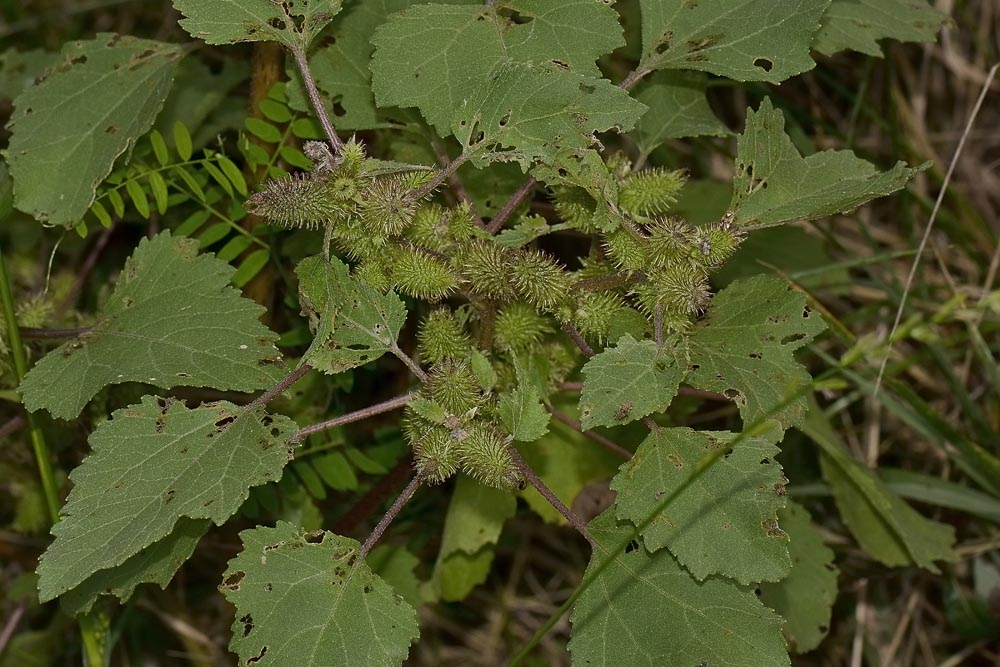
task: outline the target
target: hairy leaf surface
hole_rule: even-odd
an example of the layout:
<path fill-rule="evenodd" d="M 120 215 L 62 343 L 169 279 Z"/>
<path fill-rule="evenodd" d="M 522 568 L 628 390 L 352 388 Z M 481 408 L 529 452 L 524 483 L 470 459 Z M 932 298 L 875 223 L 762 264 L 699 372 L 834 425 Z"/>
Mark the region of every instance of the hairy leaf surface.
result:
<path fill-rule="evenodd" d="M 615 347 L 607 348 L 587 361 L 582 370 L 585 380 L 579 403 L 582 426 L 587 429 L 597 426 L 618 426 L 667 409 L 675 396 L 686 369 L 678 362 L 672 349 L 657 350 L 657 343 L 649 340 L 637 341 L 627 334 L 621 338 Z"/>
<path fill-rule="evenodd" d="M 648 109 L 638 122 L 633 133 L 642 158 L 647 157 L 657 148 L 669 139 L 710 135 L 723 136 L 730 134 L 729 130 L 713 113 L 706 98 L 707 78 L 703 74 L 692 72 L 665 72 L 656 73 L 649 81 L 641 84 L 635 96 L 638 101 L 646 105 Z"/>
<path fill-rule="evenodd" d="M 141 403 L 117 411 L 89 437 L 93 452 L 71 475 L 74 485 L 61 514 L 62 520 L 51 529 L 55 539 L 42 558 L 38 568 L 40 599 L 46 601 L 70 590 L 95 573 L 118 565 L 170 535 L 181 518 L 210 520 L 220 525 L 240 508 L 251 487 L 277 479 L 292 454 L 287 444 L 297 428 L 290 419 L 257 409 L 249 411 L 228 402 L 206 404 L 191 410 L 178 400 L 144 396 Z"/>
<path fill-rule="evenodd" d="M 642 24 L 642 55 L 640 69 L 690 69 L 706 71 L 740 81 L 766 81 L 775 83 L 814 68 L 809 50 L 821 18 L 832 0 L 641 0 Z"/>
<path fill-rule="evenodd" d="M 927 0 L 833 0 L 823 17 L 821 27 L 815 37 L 813 48 L 820 53 L 831 55 L 844 50 L 853 50 L 877 57 L 883 56 L 878 40 L 891 39 L 906 42 L 932 42 L 946 17 L 928 4 Z"/>
<path fill-rule="evenodd" d="M 112 384 L 137 381 L 167 389 L 176 386 L 200 386 L 224 390 L 251 391 L 271 386 L 283 376 L 279 353 L 274 346 L 277 337 L 257 320 L 265 309 L 228 285 L 235 269 L 211 255 L 198 255 L 198 241 L 162 233 L 151 239 L 143 239 L 123 269 L 113 293 L 92 331 L 68 342 L 44 356 L 26 376 L 20 390 L 28 410 L 47 409 L 53 416 L 70 420 L 103 388 Z"/>
<path fill-rule="evenodd" d="M 328 667 L 332 665 L 349 665 L 353 667 L 399 667 L 407 657 L 410 643 L 418 636 L 416 612 L 364 563 L 356 563 L 360 544 L 354 540 L 323 531 L 309 532 L 280 520 L 275 527 L 260 527 L 240 532 L 244 548 L 230 563 L 220 587 L 224 595 L 237 608 L 230 647 L 244 663 L 260 667 Z"/>
<path fill-rule="evenodd" d="M 552 164 L 557 162 L 561 152 L 586 149 L 595 143 L 594 133 L 615 128 L 624 131 L 630 130 L 646 108 L 608 80 L 593 78 L 562 70 L 554 66 L 542 66 L 509 61 L 496 66 L 476 90 L 468 95 L 453 117 L 451 131 L 467 151 L 473 153 L 473 163 L 482 164 L 497 161 L 517 161 L 525 171 L 532 162 L 540 161 Z"/>
<path fill-rule="evenodd" d="M 806 306 L 805 296 L 789 289 L 786 283 L 768 276 L 757 276 L 748 279 L 735 281 L 714 298 L 705 318 L 698 323 L 688 339 L 688 373 L 684 381 L 695 387 L 724 394 L 738 405 L 744 423 L 750 424 L 765 417 L 769 411 L 810 381 L 808 371 L 794 359 L 793 353 L 824 330 L 825 324 L 820 316 Z M 784 428 L 802 423 L 807 407 L 806 397 L 799 397 L 770 417 L 778 421 Z"/>
<path fill-rule="evenodd" d="M 786 508 L 778 512 L 779 523 L 789 537 L 789 552 L 793 563 L 788 577 L 777 583 L 765 583 L 760 586 L 762 601 L 781 615 L 785 620 L 783 631 L 790 646 L 795 652 L 804 653 L 817 647 L 829 631 L 832 606 L 836 599 L 838 570 L 833 564 L 834 552 L 824 544 L 821 533 L 811 524 L 809 513 L 797 503 L 790 502 Z"/>
<path fill-rule="evenodd" d="M 679 496 L 642 533 L 645 546 L 652 551 L 666 547 L 700 581 L 711 575 L 724 575 L 744 584 L 778 580 L 787 575 L 791 566 L 787 536 L 778 524 L 777 511 L 786 505 L 785 486 L 787 482 L 775 457 L 779 450 L 773 437 L 751 437 L 736 443 L 732 451 L 714 465 Z M 618 493 L 616 504 L 618 518 L 640 523 L 655 509 L 663 498 L 673 492 L 684 482 L 704 456 L 714 450 L 728 447 L 736 433 L 695 431 L 687 428 L 662 428 L 650 434 L 612 482 L 611 488 Z"/>
<path fill-rule="evenodd" d="M 299 290 L 303 313 L 307 313 L 315 338 L 302 360 L 325 373 L 335 374 L 370 362 L 395 348 L 397 338 L 406 318 L 406 307 L 395 293 L 384 294 L 370 287 L 359 279 L 350 276 L 348 266 L 334 257 L 327 261 L 319 255 L 303 259 L 295 269 L 300 281 Z"/>
<path fill-rule="evenodd" d="M 189 34 L 210 44 L 227 44 L 252 41 L 277 41 L 290 48 L 305 49 L 316 35 L 326 26 L 341 9 L 342 0 L 299 0 L 278 2 L 264 0 L 174 0 L 174 7 L 186 17 L 179 23 Z"/>
<path fill-rule="evenodd" d="M 103 33 L 93 39 L 66 43 L 60 57 L 41 82 L 24 90 L 15 100 L 15 108 L 8 126 L 12 136 L 6 154 L 15 186 L 15 202 L 18 209 L 45 223 L 70 227 L 77 224 L 94 201 L 96 188 L 110 172 L 117 158 L 131 149 L 137 139 L 151 127 L 170 89 L 175 69 L 184 52 L 179 46 L 155 41 Z"/>
<path fill-rule="evenodd" d="M 858 158 L 849 150 L 818 152 L 803 158 L 784 131 L 784 117 L 780 110 L 774 109 L 769 98 L 765 98 L 756 112 L 748 110 L 745 132 L 739 137 L 733 197 L 730 207 L 740 225 L 764 227 L 824 217 L 852 210 L 873 199 L 884 196 L 903 188 L 908 180 L 927 166 L 909 168 L 901 160 L 890 171 L 880 172 L 870 163 Z"/>
<path fill-rule="evenodd" d="M 532 384 L 523 382 L 514 389 L 500 397 L 498 409 L 501 423 L 515 441 L 532 442 L 543 436 L 548 430 L 550 416 L 543 406 L 538 391 Z"/>
<path fill-rule="evenodd" d="M 484 6 L 480 3 L 462 6 L 440 4 L 417 6 L 392 16 L 376 33 L 372 41 L 376 48 L 371 64 L 375 97 L 380 106 L 418 107 L 426 119 L 443 135 L 451 125 L 453 111 L 461 106 L 496 68 L 504 62 L 546 64 L 591 76 L 600 76 L 593 61 L 623 44 L 622 31 L 615 11 L 601 0 L 571 0 L 556 3 L 543 0 L 501 0 Z"/>
<path fill-rule="evenodd" d="M 123 602 L 129 599 L 137 586 L 143 583 L 154 583 L 165 589 L 181 565 L 190 558 L 198 542 L 208 529 L 211 521 L 181 518 L 168 536 L 143 549 L 118 566 L 96 572 L 80 584 L 62 596 L 62 608 L 71 615 L 88 612 L 100 595 L 113 595 Z"/>
<path fill-rule="evenodd" d="M 935 573 L 940 572 L 934 561 L 952 561 L 956 558 L 953 548 L 955 536 L 953 527 L 924 517 L 914 510 L 888 488 L 871 470 L 852 458 L 840 442 L 822 412 L 815 408 L 801 430 L 821 447 L 820 463 L 824 478 L 830 486 L 838 510 L 844 522 L 863 549 L 883 564 L 892 567 L 918 566 Z"/>
<path fill-rule="evenodd" d="M 650 553 L 640 544 L 614 556 L 614 561 L 580 597 L 571 616 L 572 636 L 569 646 L 575 664 L 591 667 L 618 667 L 622 665 L 752 665 L 756 667 L 787 667 L 790 663 L 780 629 L 781 618 L 761 603 L 752 591 L 721 579 L 713 578 L 698 583 L 666 549 Z M 588 529 L 604 549 L 595 550 L 585 577 L 589 575 L 630 532 L 630 527 L 617 525 L 610 509 L 592 521 Z"/>

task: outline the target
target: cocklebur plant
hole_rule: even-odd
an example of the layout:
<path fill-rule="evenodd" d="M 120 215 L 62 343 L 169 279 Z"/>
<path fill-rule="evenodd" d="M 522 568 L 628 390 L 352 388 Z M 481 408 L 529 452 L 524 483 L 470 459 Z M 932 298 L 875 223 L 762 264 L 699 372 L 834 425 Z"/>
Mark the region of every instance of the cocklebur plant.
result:
<path fill-rule="evenodd" d="M 170 230 L 139 242 L 93 329 L 50 352 L 20 385 L 25 407 L 72 420 L 102 388 L 123 382 L 263 393 L 243 406 L 224 399 L 195 405 L 151 394 L 116 411 L 91 434 L 92 453 L 70 477 L 74 484 L 38 569 L 40 600 L 62 599 L 67 611 L 86 615 L 102 595 L 127 600 L 140 583 L 167 584 L 208 529 L 231 520 L 252 490 L 278 481 L 308 435 L 404 407 L 399 423 L 412 454 L 412 480 L 364 542 L 283 521 L 242 531 L 243 549 L 222 576 L 220 590 L 236 608 L 231 648 L 246 665 L 401 665 L 419 634 L 416 613 L 365 560 L 418 488 L 455 489 L 451 507 L 462 514 L 486 497 L 502 508 L 536 492 L 592 546 L 592 564 L 572 600 L 572 660 L 579 665 L 789 664 L 788 646 L 807 651 L 821 641 L 836 590 L 831 558 L 802 508 L 788 500 L 777 455 L 786 429 L 805 426 L 813 380 L 793 355 L 825 329 L 822 319 L 781 279 L 757 276 L 714 292 L 711 277 L 756 229 L 833 215 L 901 189 L 918 170 L 900 163 L 884 173 L 845 150 L 801 155 L 783 130 L 784 116 L 764 97 L 737 139 L 732 198 L 721 217 L 696 224 L 674 210 L 689 174 L 648 163 L 665 139 L 726 133 L 699 92 L 674 78 L 691 74 L 776 83 L 814 67 L 809 49 L 841 50 L 830 0 L 802 0 L 775 21 L 772 0 L 642 0 L 638 64 L 616 87 L 597 66 L 626 41 L 612 3 L 584 0 L 549 8 L 526 0 L 343 8 L 336 0 L 175 1 L 185 31 L 211 45 L 271 40 L 284 46 L 293 64 L 288 104 L 311 108 L 326 136 L 302 145 L 306 170 L 270 178 L 245 204 L 278 230 L 324 232 L 293 272 L 311 341 L 299 360 L 283 360 L 257 306 L 231 288 L 232 267 Z M 151 125 L 182 51 L 174 45 L 103 36 L 97 44 L 71 44 L 61 66 L 16 101 L 9 160 L 19 208 L 53 224 L 76 224 L 113 164 Z M 66 108 L 36 103 L 96 76 L 110 77 L 144 112 L 100 155 L 88 157 L 74 201 L 58 200 L 36 181 L 43 150 L 27 132 L 55 125 L 74 137 L 105 131 L 94 118 L 65 122 Z M 407 367 L 412 386 L 397 398 L 303 428 L 269 406 L 307 374 L 341 375 L 389 354 Z M 611 480 L 616 502 L 589 524 L 569 508 L 576 491 L 557 493 L 528 461 L 553 442 L 552 416 L 605 445 L 623 461 Z M 739 433 L 687 429 L 664 417 L 682 385 L 733 401 L 743 421 Z M 520 166 L 526 180 L 486 219 L 461 183 L 462 166 L 487 176 L 497 162 Z M 491 550 L 509 513 L 467 521 L 466 532 L 492 536 L 470 548 L 446 533 L 431 584 L 446 578 L 448 557 Z M 397 134 L 445 140 L 457 156 L 436 169 L 404 160 L 392 147 Z M 807 617 L 781 618 L 805 580 L 818 581 L 824 595 Z M 926 568 L 950 556 L 948 531 L 928 521 L 934 539 L 913 561 Z M 633 453 L 590 429 L 626 426 L 648 432 Z M 574 384 L 579 391 L 579 422 L 559 409 Z M 335 128 L 327 107 L 332 95 L 344 109 Z M 682 96 L 695 117 L 662 106 Z M 529 652 L 537 637 L 511 659 L 514 665 Z M 337 130 L 361 133 L 344 142 Z"/>

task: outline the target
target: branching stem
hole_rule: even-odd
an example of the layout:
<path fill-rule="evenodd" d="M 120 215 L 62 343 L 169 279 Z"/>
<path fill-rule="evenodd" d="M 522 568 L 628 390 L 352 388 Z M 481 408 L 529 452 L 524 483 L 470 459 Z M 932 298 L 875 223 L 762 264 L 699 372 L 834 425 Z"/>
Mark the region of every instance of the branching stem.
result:
<path fill-rule="evenodd" d="M 471 156 L 467 153 L 462 153 L 441 169 L 438 172 L 433 179 L 412 194 L 412 199 L 419 201 L 431 193 L 442 183 L 454 174 L 460 166 L 469 160 Z"/>
<path fill-rule="evenodd" d="M 322 100 L 310 70 L 305 50 L 301 48 L 292 49 L 293 55 L 307 91 L 310 101 L 331 146 L 334 156 L 339 157 L 343 150 L 343 143 L 336 133 Z"/>
<path fill-rule="evenodd" d="M 595 352 L 584 339 L 577 329 L 569 322 L 562 322 L 562 327 L 577 345 L 584 355 L 589 358 L 595 356 Z"/>
<path fill-rule="evenodd" d="M 395 410 L 403 407 L 417 396 L 416 392 L 411 392 L 325 421 L 301 428 L 296 433 L 293 439 L 299 441 L 312 434 L 340 426 L 363 420 L 367 418 Z"/>
<path fill-rule="evenodd" d="M 386 530 L 402 509 L 411 498 L 422 483 L 419 477 L 415 475 L 414 476 L 373 530 L 362 546 L 359 556 L 359 562 L 362 562 L 371 550 L 380 539 Z"/>
<path fill-rule="evenodd" d="M 585 522 L 562 502 L 544 483 L 521 456 L 514 446 L 508 446 L 508 450 L 515 465 L 519 471 L 538 492 L 558 511 L 565 517 L 572 527 L 576 529 L 588 542 L 592 548 L 597 549 L 597 543 L 587 530 Z"/>

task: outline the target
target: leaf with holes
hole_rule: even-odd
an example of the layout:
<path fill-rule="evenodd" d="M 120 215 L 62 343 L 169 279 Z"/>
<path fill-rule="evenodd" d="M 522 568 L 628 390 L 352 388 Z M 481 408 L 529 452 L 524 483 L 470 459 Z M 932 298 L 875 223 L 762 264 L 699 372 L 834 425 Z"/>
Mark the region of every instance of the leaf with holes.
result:
<path fill-rule="evenodd" d="M 625 91 L 606 80 L 592 78 L 550 67 L 506 62 L 497 66 L 475 92 L 471 93 L 457 110 L 452 120 L 452 132 L 478 166 L 498 161 L 517 161 L 525 171 L 533 162 L 558 163 L 560 153 L 567 151 L 582 151 L 595 144 L 594 133 L 615 128 L 620 131 L 630 130 L 646 108 L 630 97 Z"/>
<path fill-rule="evenodd" d="M 675 69 L 701 70 L 740 81 L 765 81 L 776 83 L 813 68 L 815 64 L 810 55 L 810 47 L 823 15 L 832 0 L 661 0 L 640 0 L 642 19 L 642 55 L 638 70 Z"/>
<path fill-rule="evenodd" d="M 230 647 L 240 658 L 241 663 L 261 667 L 326 667 L 334 665 L 357 667 L 399 667 L 407 657 L 410 643 L 419 635 L 415 611 L 363 562 L 356 562 L 360 545 L 354 540 L 323 531 L 307 532 L 283 520 L 274 527 L 259 527 L 241 532 L 243 550 L 230 561 L 220 589 L 236 610 Z"/>
<path fill-rule="evenodd" d="M 905 42 L 932 42 L 947 16 L 932 8 L 926 0 L 833 0 L 823 17 L 821 27 L 813 42 L 813 48 L 820 53 L 831 55 L 846 50 L 858 51 L 875 57 L 883 56 L 878 40 L 889 39 Z"/>
<path fill-rule="evenodd" d="M 649 108 L 641 118 L 632 133 L 643 159 L 647 157 L 657 148 L 670 139 L 700 136 L 725 136 L 731 133 L 713 113 L 706 98 L 707 76 L 693 72 L 657 72 L 650 81 L 641 84 L 634 97 Z"/>
<path fill-rule="evenodd" d="M 174 0 L 174 7 L 185 16 L 179 23 L 189 34 L 210 44 L 226 44 L 255 41 L 276 41 L 291 49 L 300 49 L 304 52 L 311 42 L 341 9 L 341 0 L 219 0 L 208 2 L 201 0 Z"/>
<path fill-rule="evenodd" d="M 890 171 L 880 172 L 870 163 L 860 159 L 848 150 L 818 152 L 803 158 L 784 131 L 784 115 L 765 98 L 756 112 L 748 110 L 745 132 L 739 137 L 733 197 L 730 206 L 738 224 L 758 228 L 779 225 L 799 220 L 810 220 L 852 210 L 873 199 L 887 195 L 900 189 L 916 174 L 928 167 L 930 163 L 910 169 L 901 160 Z"/>
<path fill-rule="evenodd" d="M 794 359 L 794 352 L 809 342 L 826 328 L 820 316 L 806 306 L 805 296 L 789 289 L 786 283 L 768 276 L 756 276 L 748 279 L 735 281 L 714 298 L 705 318 L 698 323 L 687 339 L 688 372 L 684 381 L 698 388 L 723 394 L 736 402 L 744 423 L 748 425 L 765 418 L 775 419 L 785 428 L 802 423 L 806 413 L 806 397 L 800 396 L 778 410 L 780 403 L 805 387 L 810 381 L 809 372 Z"/>
<path fill-rule="evenodd" d="M 78 586 L 96 572 L 119 566 L 135 555 L 170 535 L 181 518 L 210 520 L 219 525 L 233 515 L 248 496 L 250 488 L 279 478 L 292 453 L 288 444 L 297 427 L 286 417 L 268 414 L 262 409 L 248 410 L 227 402 L 210 403 L 191 410 L 178 400 L 144 396 L 141 403 L 117 411 L 89 437 L 93 452 L 71 475 L 74 486 L 61 513 L 61 520 L 51 529 L 55 539 L 44 554 L 38 567 L 40 600 L 47 601 Z"/>
<path fill-rule="evenodd" d="M 376 48 L 371 63 L 373 89 L 378 106 L 417 107 L 442 136 L 451 127 L 454 110 L 460 108 L 503 63 L 546 65 L 558 71 L 569 71 L 592 78 L 600 75 L 594 60 L 624 44 L 616 11 L 602 0 L 570 0 L 556 3 L 543 0 L 501 0 L 486 4 L 474 2 L 467 6 L 437 4 L 416 6 L 394 15 L 376 31 L 372 41 Z"/>
<path fill-rule="evenodd" d="M 787 482 L 774 456 L 780 451 L 774 443 L 781 433 L 773 432 L 770 436 L 746 438 L 735 444 L 731 452 L 717 462 L 669 505 L 642 533 L 645 547 L 653 551 L 666 547 L 700 581 L 712 575 L 723 575 L 744 584 L 779 580 L 787 574 L 791 565 L 787 536 L 777 522 L 777 511 L 786 505 L 785 486 Z M 736 433 L 696 431 L 686 428 L 662 428 L 650 434 L 612 482 L 611 488 L 617 492 L 617 518 L 640 523 L 655 509 L 662 499 L 680 487 L 705 455 L 714 450 L 728 447 Z"/>
<path fill-rule="evenodd" d="M 591 667 L 618 667 L 622 665 L 752 665 L 756 667 L 787 667 L 790 663 L 780 629 L 782 619 L 760 602 L 752 591 L 718 578 L 697 582 L 666 549 L 650 553 L 641 544 L 633 543 L 624 553 L 610 554 L 630 533 L 630 527 L 617 525 L 610 509 L 592 521 L 588 530 L 604 549 L 595 549 L 585 576 L 590 577 L 605 558 L 613 558 L 612 562 L 581 595 L 570 618 L 572 629 L 569 647 L 575 664 Z"/>
<path fill-rule="evenodd" d="M 136 381 L 164 388 L 179 386 L 211 387 L 220 390 L 251 391 L 272 386 L 284 375 L 279 353 L 274 346 L 277 337 L 257 320 L 265 310 L 228 285 L 234 269 L 211 255 L 197 255 L 198 241 L 169 235 L 167 231 L 151 239 L 143 239 L 123 269 L 113 293 L 92 330 L 48 353 L 26 376 L 20 390 L 28 410 L 47 409 L 54 417 L 73 419 L 95 394 L 108 385 Z"/>
<path fill-rule="evenodd" d="M 582 370 L 585 380 L 579 403 L 582 425 L 586 430 L 598 426 L 618 426 L 667 409 L 675 396 L 686 369 L 677 361 L 673 348 L 675 341 L 669 341 L 663 350 L 658 350 L 655 342 L 649 340 L 637 341 L 628 334 L 620 339 L 615 347 L 607 348 L 587 361 Z"/>
<path fill-rule="evenodd" d="M 397 338 L 406 318 L 406 307 L 395 293 L 384 294 L 370 287 L 358 278 L 351 277 L 347 265 L 333 257 L 328 261 L 318 255 L 302 260 L 295 269 L 299 282 L 300 301 L 314 335 L 314 340 L 302 360 L 325 373 L 335 374 L 370 362 L 395 349 Z"/>
<path fill-rule="evenodd" d="M 781 527 L 789 535 L 789 548 L 792 564 L 789 576 L 777 583 L 764 583 L 760 587 L 762 601 L 781 615 L 785 620 L 783 631 L 792 650 L 798 653 L 805 653 L 817 647 L 829 631 L 832 606 L 836 599 L 838 570 L 833 564 L 834 552 L 824 544 L 822 534 L 812 526 L 809 513 L 797 503 L 790 502 L 786 508 L 777 513 Z"/>
<path fill-rule="evenodd" d="M 880 562 L 890 567 L 918 566 L 936 574 L 940 571 L 935 561 L 951 562 L 957 558 L 953 548 L 955 540 L 954 528 L 949 525 L 925 518 L 886 487 L 873 471 L 852 458 L 840 441 L 821 410 L 813 409 L 801 430 L 821 448 L 820 462 L 823 475 L 830 487 L 838 510 L 844 522 L 864 550 Z"/>
<path fill-rule="evenodd" d="M 165 588 L 181 565 L 189 559 L 199 541 L 208 529 L 211 521 L 181 518 L 168 536 L 143 549 L 118 566 L 96 572 L 80 584 L 62 596 L 62 607 L 70 616 L 88 612 L 101 595 L 113 595 L 123 602 L 129 599 L 137 586 L 143 583 L 154 583 Z"/>
<path fill-rule="evenodd" d="M 151 127 L 170 89 L 175 69 L 184 52 L 179 46 L 155 41 L 102 33 L 96 39 L 66 43 L 58 60 L 39 83 L 24 90 L 15 100 L 13 113 L 8 128 L 12 135 L 6 154 L 15 188 L 15 203 L 18 209 L 48 224 L 74 227 L 94 202 L 96 188 L 110 172 L 117 158 L 131 149 L 138 138 Z"/>

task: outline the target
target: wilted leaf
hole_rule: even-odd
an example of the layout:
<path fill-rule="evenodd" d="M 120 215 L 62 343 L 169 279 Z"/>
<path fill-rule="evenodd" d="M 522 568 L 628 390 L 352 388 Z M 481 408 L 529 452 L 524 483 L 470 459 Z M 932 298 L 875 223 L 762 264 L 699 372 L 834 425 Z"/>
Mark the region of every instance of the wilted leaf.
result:
<path fill-rule="evenodd" d="M 260 527 L 240 532 L 244 550 L 230 561 L 220 590 L 237 609 L 229 647 L 240 657 L 242 663 L 260 667 L 328 667 L 335 665 L 358 667 L 399 667 L 407 657 L 410 643 L 418 636 L 416 613 L 386 582 L 372 572 L 367 564 L 356 562 L 360 545 L 354 540 L 323 531 L 308 532 L 280 520 L 275 527 Z"/>
<path fill-rule="evenodd" d="M 406 317 L 405 305 L 394 292 L 383 294 L 356 278 L 351 277 L 347 265 L 335 258 L 326 260 L 318 255 L 302 260 L 296 268 L 301 303 L 315 336 L 312 344 L 302 360 L 323 372 L 334 374 L 365 364 L 396 348 L 396 341 Z"/>
<path fill-rule="evenodd" d="M 225 401 L 189 409 L 181 401 L 145 396 L 140 404 L 118 410 L 89 437 L 93 452 L 70 476 L 75 483 L 52 533 L 56 538 L 43 555 L 38 568 L 40 598 L 43 602 L 69 591 L 99 571 L 118 566 L 171 534 L 181 519 L 208 519 L 220 525 L 237 511 L 252 487 L 277 479 L 291 455 L 288 442 L 297 428 L 289 418 L 268 414 L 259 408 L 249 411 Z"/>
<path fill-rule="evenodd" d="M 873 471 L 853 459 L 839 442 L 837 436 L 820 410 L 814 408 L 801 430 L 821 448 L 820 461 L 823 475 L 830 487 L 838 510 L 845 524 L 865 551 L 884 564 L 891 567 L 916 565 L 935 573 L 940 572 L 934 561 L 954 561 L 954 530 L 952 526 L 925 518 L 888 489 Z"/>
<path fill-rule="evenodd" d="M 739 224 L 758 228 L 824 217 L 852 210 L 873 199 L 884 196 L 903 188 L 908 180 L 928 165 L 910 169 L 901 160 L 889 171 L 879 172 L 874 165 L 858 158 L 850 151 L 822 151 L 803 158 L 784 131 L 784 115 L 765 98 L 756 112 L 748 110 L 745 132 L 739 137 L 733 197 L 730 206 Z"/>
<path fill-rule="evenodd" d="M 779 525 L 776 512 L 785 506 L 785 478 L 775 456 L 779 451 L 773 436 L 769 437 L 750 437 L 737 442 L 730 453 L 716 463 L 681 494 L 642 533 L 645 546 L 652 551 L 666 547 L 700 581 L 711 575 L 723 575 L 744 584 L 779 580 L 787 574 L 791 565 L 786 534 Z M 728 448 L 736 433 L 697 431 L 686 428 L 661 428 L 650 434 L 612 482 L 612 489 L 617 492 L 617 517 L 639 524 L 658 506 L 661 500 L 681 486 L 706 454 L 720 448 Z"/>
<path fill-rule="evenodd" d="M 834 552 L 823 543 L 822 535 L 811 525 L 809 513 L 797 503 L 789 502 L 788 506 L 778 513 L 780 525 L 789 537 L 789 552 L 793 563 L 788 577 L 777 583 L 764 583 L 760 587 L 762 601 L 781 615 L 785 620 L 783 631 L 793 652 L 804 653 L 816 648 L 828 633 L 832 608 L 837 596 L 837 582 L 838 570 L 833 564 Z"/>
<path fill-rule="evenodd" d="M 785 427 L 802 423 L 807 406 L 805 397 L 799 397 L 773 415 L 766 415 L 787 397 L 810 382 L 809 372 L 794 359 L 794 351 L 808 343 L 826 327 L 822 318 L 806 306 L 805 295 L 790 290 L 786 283 L 768 276 L 758 276 L 734 282 L 714 298 L 705 318 L 698 323 L 688 339 L 687 349 L 689 368 L 685 381 L 695 387 L 723 394 L 736 402 L 745 425 L 766 417 L 777 420 Z"/>
<path fill-rule="evenodd" d="M 137 139 L 151 127 L 171 86 L 174 71 L 184 52 L 179 46 L 155 41 L 103 33 L 91 40 L 69 42 L 64 46 L 59 60 L 40 83 L 24 90 L 15 100 L 15 108 L 8 127 L 11 132 L 10 144 L 5 153 L 15 185 L 15 201 L 17 208 L 45 223 L 72 227 L 78 223 L 94 201 L 96 188 L 110 172 L 116 159 L 131 149 Z"/>
<path fill-rule="evenodd" d="M 810 55 L 810 45 L 831 0 L 671 0 L 641 0 L 642 24 L 642 56 L 639 70 L 671 68 L 701 70 L 740 81 L 765 81 L 776 83 L 813 68 L 815 64 Z"/>
<path fill-rule="evenodd" d="M 614 561 L 579 598 L 571 617 L 572 637 L 569 646 L 574 664 L 592 667 L 618 667 L 622 665 L 752 665 L 756 667 L 787 667 L 790 663 L 780 629 L 781 618 L 762 604 L 750 590 L 718 578 L 698 582 L 664 549 L 651 554 L 640 544 L 634 544 L 623 553 L 614 554 Z M 592 521 L 588 529 L 603 548 L 595 550 L 585 577 L 589 575 L 629 533 L 631 528 L 617 526 L 610 509 Z"/>
<path fill-rule="evenodd" d="M 277 337 L 257 320 L 266 309 L 245 298 L 228 284 L 233 273 L 232 267 L 210 255 L 197 255 L 198 241 L 162 233 L 151 239 L 143 239 L 123 269 L 113 293 L 92 331 L 53 350 L 34 366 L 20 387 L 27 410 L 47 409 L 55 418 L 72 419 L 105 386 L 134 380 L 167 389 L 176 386 L 201 386 L 222 390 L 251 391 L 274 385 L 283 375 L 279 352 L 274 346 Z"/>

